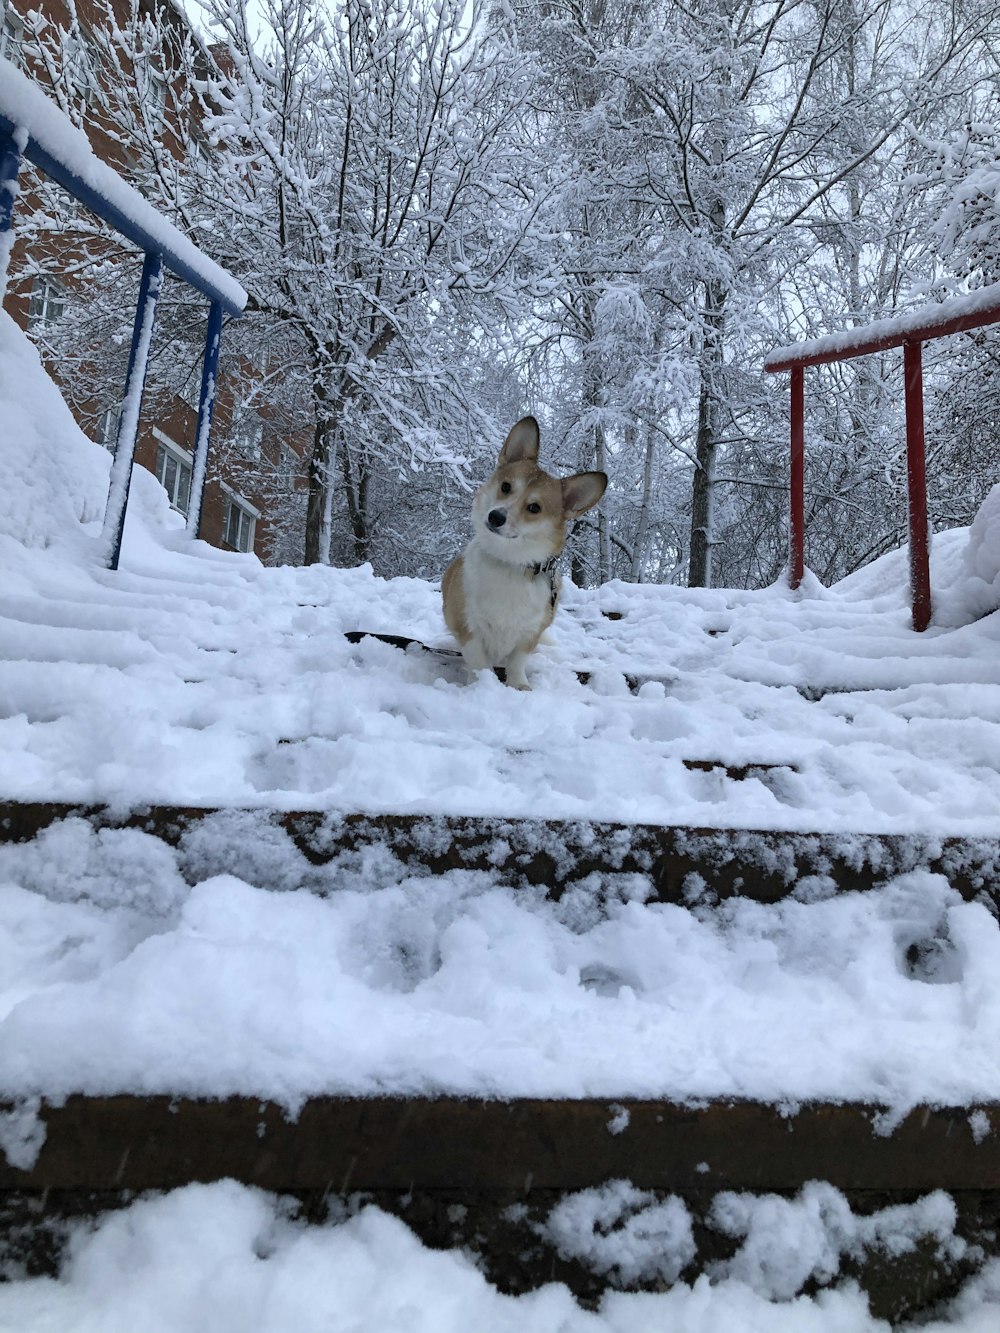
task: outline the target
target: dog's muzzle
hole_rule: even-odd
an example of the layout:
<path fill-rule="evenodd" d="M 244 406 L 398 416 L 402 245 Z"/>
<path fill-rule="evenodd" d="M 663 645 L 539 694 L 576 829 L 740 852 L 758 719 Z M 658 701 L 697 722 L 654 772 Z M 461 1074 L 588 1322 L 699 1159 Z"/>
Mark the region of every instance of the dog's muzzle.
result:
<path fill-rule="evenodd" d="M 505 510 L 498 508 L 489 512 L 487 519 L 488 526 L 494 531 L 498 531 L 503 527 L 506 522 L 507 515 Z"/>

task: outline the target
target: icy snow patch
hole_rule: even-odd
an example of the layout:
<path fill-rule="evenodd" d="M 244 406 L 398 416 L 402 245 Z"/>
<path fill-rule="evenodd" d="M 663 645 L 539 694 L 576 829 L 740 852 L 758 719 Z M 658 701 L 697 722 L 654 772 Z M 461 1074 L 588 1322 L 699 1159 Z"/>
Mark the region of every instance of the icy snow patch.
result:
<path fill-rule="evenodd" d="M 10 1166 L 23 1171 L 30 1171 L 34 1166 L 47 1136 L 47 1129 L 40 1115 L 41 1101 L 37 1097 L 22 1100 L 6 1111 L 0 1111 L 0 1149 Z"/>
<path fill-rule="evenodd" d="M 682 1200 L 673 1196 L 659 1202 L 652 1192 L 640 1190 L 625 1180 L 615 1180 L 597 1188 L 570 1194 L 552 1209 L 545 1224 L 538 1228 L 539 1234 L 553 1245 L 562 1257 L 579 1260 L 598 1274 L 611 1274 L 617 1282 L 625 1286 L 659 1277 L 670 1284 L 696 1256 L 690 1216 Z"/>
<path fill-rule="evenodd" d="M 728 1192 L 717 1196 L 711 1214 L 711 1223 L 726 1235 L 743 1239 L 734 1258 L 713 1264 L 713 1277 L 742 1281 L 769 1300 L 789 1301 L 811 1278 L 826 1285 L 839 1273 L 842 1256 L 860 1257 L 865 1251 L 878 1250 L 895 1257 L 913 1251 L 921 1239 L 933 1242 L 940 1254 L 953 1261 L 963 1257 L 966 1243 L 954 1235 L 956 1212 L 952 1199 L 939 1190 L 913 1204 L 892 1206 L 868 1216 L 854 1215 L 843 1195 L 828 1183 L 809 1182 L 795 1199 Z"/>

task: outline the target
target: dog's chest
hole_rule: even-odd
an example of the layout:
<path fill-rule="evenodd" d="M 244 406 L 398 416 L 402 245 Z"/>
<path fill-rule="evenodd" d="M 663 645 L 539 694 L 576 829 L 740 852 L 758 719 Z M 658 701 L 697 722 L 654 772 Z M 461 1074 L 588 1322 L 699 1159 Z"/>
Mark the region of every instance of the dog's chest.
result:
<path fill-rule="evenodd" d="M 537 638 L 551 621 L 554 608 L 553 581 L 549 572 L 535 574 L 521 566 L 509 565 L 482 555 L 473 544 L 466 552 L 463 564 L 466 620 L 471 631 L 479 636 L 489 648 L 507 652 L 528 641 Z"/>

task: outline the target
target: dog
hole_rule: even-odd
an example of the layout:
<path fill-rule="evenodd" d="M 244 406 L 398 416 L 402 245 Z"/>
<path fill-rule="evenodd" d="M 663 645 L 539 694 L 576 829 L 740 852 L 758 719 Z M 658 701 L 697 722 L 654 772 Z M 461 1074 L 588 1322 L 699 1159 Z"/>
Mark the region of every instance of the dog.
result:
<path fill-rule="evenodd" d="M 539 428 L 535 418 L 528 415 L 514 425 L 502 446 L 494 475 L 477 491 L 472 508 L 473 535 L 465 551 L 450 564 L 441 581 L 445 622 L 459 644 L 466 664 L 474 675 L 484 668 L 505 668 L 507 684 L 519 690 L 531 689 L 525 674 L 525 662 L 554 618 L 561 580 L 554 566 L 565 544 L 568 523 L 596 505 L 604 494 L 608 479 L 604 472 L 587 472 L 559 479 L 538 468 Z"/>

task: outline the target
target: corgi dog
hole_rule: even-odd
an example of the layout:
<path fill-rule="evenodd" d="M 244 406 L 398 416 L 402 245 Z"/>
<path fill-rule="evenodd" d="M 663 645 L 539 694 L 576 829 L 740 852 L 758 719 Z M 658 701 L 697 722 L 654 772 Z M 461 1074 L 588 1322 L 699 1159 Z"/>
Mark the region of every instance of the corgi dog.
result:
<path fill-rule="evenodd" d="M 449 566 L 442 579 L 444 618 L 473 674 L 485 668 L 505 668 L 507 683 L 518 690 L 531 689 L 525 674 L 525 663 L 554 617 L 561 582 L 554 565 L 566 542 L 567 524 L 597 504 L 605 492 L 608 477 L 602 472 L 589 472 L 559 479 L 538 468 L 539 432 L 537 421 L 529 415 L 516 423 L 503 443 L 494 475 L 477 491 L 472 508 L 473 535 L 467 547 Z"/>

